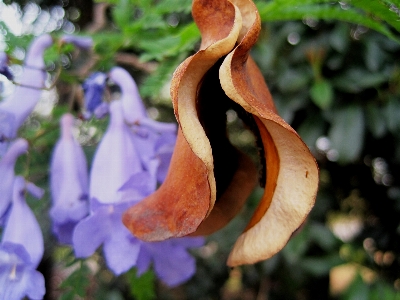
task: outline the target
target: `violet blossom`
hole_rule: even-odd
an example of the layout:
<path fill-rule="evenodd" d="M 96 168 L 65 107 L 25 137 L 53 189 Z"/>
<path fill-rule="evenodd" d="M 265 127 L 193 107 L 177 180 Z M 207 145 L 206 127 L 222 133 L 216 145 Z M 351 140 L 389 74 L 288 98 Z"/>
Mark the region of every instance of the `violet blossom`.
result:
<path fill-rule="evenodd" d="M 15 300 L 23 299 L 26 295 L 29 299 L 43 299 L 45 292 L 45 283 L 43 275 L 35 269 L 26 250 L 23 245 L 8 242 L 0 243 L 0 286 L 2 287 L 0 290 L 0 299 Z"/>
<path fill-rule="evenodd" d="M 6 53 L 2 52 L 0 52 L 0 74 L 4 76 L 9 80 L 13 80 L 13 75 L 9 67 L 8 66 L 8 58 Z"/>
<path fill-rule="evenodd" d="M 87 50 L 93 47 L 93 40 L 91 37 L 87 36 L 66 35 L 65 35 L 61 37 L 61 41 L 65 43 L 70 43 L 77 47 L 81 49 Z"/>
<path fill-rule="evenodd" d="M 99 145 L 94 157 L 90 177 L 90 194 L 91 214 L 76 225 L 73 237 L 73 241 L 76 257 L 86 257 L 92 255 L 100 245 L 104 243 L 104 252 L 108 266 L 117 275 L 130 269 L 136 262 L 140 247 L 138 242 L 123 225 L 121 219 L 122 213 L 133 201 L 137 201 L 149 194 L 151 189 L 146 182 L 138 187 L 124 190 L 119 189 L 134 175 L 150 179 L 149 173 L 144 172 L 137 154 L 130 130 L 123 118 L 121 101 L 115 100 L 110 105 L 110 122 L 102 140 Z"/>
<path fill-rule="evenodd" d="M 124 108 L 122 100 L 115 100 L 110 105 L 110 124 L 95 154 L 90 176 L 90 198 L 91 210 L 90 215 L 77 224 L 73 236 L 73 243 L 76 257 L 87 257 L 91 255 L 102 245 L 106 262 L 109 268 L 117 275 L 127 271 L 137 265 L 141 274 L 150 267 L 151 262 L 154 262 L 156 274 L 168 285 L 173 286 L 183 282 L 192 276 L 195 271 L 195 259 L 187 253 L 187 248 L 198 247 L 204 243 L 203 238 L 186 238 L 161 242 L 157 244 L 148 245 L 134 237 L 122 223 L 122 213 L 129 207 L 154 191 L 156 187 L 156 173 L 159 163 L 155 160 L 144 165 L 140 155 L 141 151 L 136 147 L 141 146 L 134 143 L 135 132 L 127 125 L 124 115 Z M 174 251 L 167 255 L 161 249 L 167 249 Z M 154 139 L 148 139 L 147 143 L 155 143 Z M 155 145 L 146 145 L 147 149 L 152 149 Z M 140 105 L 135 107 L 140 109 Z"/>
<path fill-rule="evenodd" d="M 29 116 L 40 99 L 41 91 L 44 87 L 45 80 L 46 76 L 45 65 L 43 58 L 43 54 L 45 49 L 51 46 L 52 42 L 51 35 L 45 34 L 34 39 L 29 48 L 24 63 L 24 69 L 23 73 L 19 79 L 14 91 L 10 96 L 0 103 L 0 111 L 7 112 L 14 116 L 15 120 L 12 129 L 11 136 L 7 136 L 6 138 L 11 139 L 15 138 L 18 129 L 23 123 L 28 116 Z"/>
<path fill-rule="evenodd" d="M 9 146 L 11 141 L 11 137 L 14 137 L 16 131 L 16 127 L 15 116 L 11 113 L 4 111 L 0 109 L 0 158 L 5 154 Z"/>
<path fill-rule="evenodd" d="M 10 146 L 8 150 L 5 155 L 1 158 L 0 163 L 0 220 L 8 209 L 12 201 L 12 196 L 14 177 L 15 179 L 14 166 L 16 161 L 19 156 L 26 152 L 28 148 L 28 144 L 26 140 L 21 138 L 14 141 Z"/>
<path fill-rule="evenodd" d="M 101 72 L 95 72 L 88 77 L 83 83 L 82 86 L 84 93 L 85 102 L 85 106 L 84 117 L 88 119 L 94 114 L 97 118 L 101 118 L 105 116 L 108 112 L 108 104 L 102 101 L 104 90 L 105 90 L 107 75 Z"/>
<path fill-rule="evenodd" d="M 17 300 L 27 296 L 31 299 L 42 299 L 45 293 L 45 287 L 43 275 L 35 270 L 41 261 L 44 251 L 44 246 L 42 233 L 39 225 L 33 213 L 25 201 L 25 190 L 33 192 L 34 196 L 42 196 L 43 194 L 40 189 L 31 184 L 27 186 L 23 177 L 16 175 L 13 186 L 13 196 L 12 205 L 7 217 L 7 221 L 2 234 L 2 238 L 0 246 L 0 285 L 2 288 L 0 291 L 0 299 Z"/>
<path fill-rule="evenodd" d="M 86 157 L 80 145 L 73 136 L 74 117 L 70 114 L 64 114 L 61 119 L 61 136 L 55 147 L 52 155 L 50 171 L 50 186 L 52 201 L 52 207 L 50 211 L 50 215 L 52 220 L 52 228 L 59 241 L 64 244 L 72 244 L 72 234 L 75 224 L 87 215 L 89 210 L 87 198 L 88 198 L 88 177 Z"/>
<path fill-rule="evenodd" d="M 23 245 L 30 256 L 32 264 L 36 267 L 38 266 L 42 258 L 44 251 L 44 246 L 42 233 L 39 225 L 33 213 L 25 201 L 25 192 L 28 191 L 37 198 L 41 197 L 43 194 L 41 189 L 39 189 L 35 186 L 30 185 L 30 188 L 28 189 L 24 178 L 20 176 L 15 176 L 13 187 L 12 203 L 2 235 L 2 243 L 8 242 Z"/>
<path fill-rule="evenodd" d="M 136 83 L 128 72 L 124 69 L 120 67 L 115 67 L 110 71 L 109 76 L 121 89 L 121 99 L 123 106 L 123 110 L 125 121 L 130 125 L 132 130 L 135 134 L 133 136 L 134 141 L 139 153 L 140 158 L 145 168 L 152 168 L 151 165 L 157 164 L 157 181 L 162 182 L 165 178 L 176 140 L 176 124 L 172 123 L 164 123 L 155 121 L 148 117 L 147 113 L 139 93 Z"/>

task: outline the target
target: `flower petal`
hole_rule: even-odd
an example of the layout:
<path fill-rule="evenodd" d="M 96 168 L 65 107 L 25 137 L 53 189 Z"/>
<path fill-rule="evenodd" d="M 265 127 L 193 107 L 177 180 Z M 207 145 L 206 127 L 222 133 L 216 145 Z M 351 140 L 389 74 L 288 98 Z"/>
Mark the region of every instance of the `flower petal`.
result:
<path fill-rule="evenodd" d="M 126 122 L 131 125 L 140 120 L 147 117 L 146 111 L 140 96 L 138 90 L 137 86 L 131 75 L 124 69 L 120 67 L 114 67 L 109 74 L 109 78 L 111 79 L 120 87 L 122 95 L 120 99 L 122 103 L 124 117 Z"/>
<path fill-rule="evenodd" d="M 24 179 L 18 175 L 14 180 L 13 202 L 9 216 L 2 237 L 2 243 L 13 243 L 23 245 L 28 252 L 34 265 L 38 265 L 42 257 L 44 249 L 43 248 L 43 239 L 39 225 L 35 217 L 30 209 L 27 205 L 24 198 Z"/>
<path fill-rule="evenodd" d="M 97 149 L 93 160 L 90 178 L 90 198 L 96 198 L 101 203 L 118 203 L 124 201 L 130 201 L 129 197 L 125 197 L 127 192 L 123 190 L 119 190 L 123 184 L 129 180 L 132 175 L 142 171 L 142 166 L 135 147 L 130 130 L 124 121 L 122 110 L 122 104 L 118 99 L 110 104 L 111 117 L 109 126 L 100 143 Z"/>
<path fill-rule="evenodd" d="M 102 103 L 103 93 L 105 88 L 107 76 L 101 72 L 95 72 L 88 77 L 82 84 L 82 88 L 84 92 L 85 104 L 85 112 L 88 119 Z"/>
<path fill-rule="evenodd" d="M 71 226 L 87 215 L 89 211 L 88 199 L 88 176 L 86 159 L 82 149 L 72 134 L 72 130 L 74 121 L 73 116 L 69 114 L 65 114 L 61 119 L 61 138 L 57 143 L 53 152 L 50 170 L 50 178 L 51 194 L 53 203 L 50 212 L 53 224 L 53 231 L 61 241 L 59 234 L 63 235 L 63 240 L 71 240 L 73 226 Z M 65 231 L 68 229 L 72 230 L 69 234 Z M 64 223 L 69 225 L 63 226 Z"/>
<path fill-rule="evenodd" d="M 18 82 L 20 85 L 16 86 L 13 94 L 9 97 L 0 103 L 0 109 L 8 112 L 14 115 L 15 119 L 15 125 L 13 135 L 15 138 L 17 129 L 18 129 L 33 110 L 40 98 L 46 77 L 46 73 L 44 69 L 45 65 L 43 58 L 43 53 L 46 48 L 50 47 L 52 43 L 52 39 L 50 35 L 46 34 L 35 38 L 28 49 L 25 61 L 24 60 L 25 67 L 22 75 Z"/>
<path fill-rule="evenodd" d="M 132 236 L 129 231 L 125 228 L 119 218 L 120 225 L 118 230 L 114 231 L 110 239 L 104 243 L 103 251 L 106 259 L 107 265 L 117 276 L 127 271 L 131 268 L 136 264 L 140 249 L 141 245 L 141 242 Z"/>
<path fill-rule="evenodd" d="M 98 209 L 93 213 L 84 219 L 77 224 L 73 233 L 73 244 L 76 257 L 88 257 L 92 255 L 100 245 L 106 241 L 112 231 L 112 223 L 110 223 L 109 214 L 106 207 L 102 207 L 101 209 Z"/>
<path fill-rule="evenodd" d="M 172 287 L 176 286 L 188 280 L 195 273 L 196 265 L 195 259 L 188 253 L 186 249 L 178 244 L 175 244 L 169 240 L 165 241 L 152 243 L 146 243 L 142 246 L 151 253 L 155 271 L 158 277 L 169 286 Z"/>
<path fill-rule="evenodd" d="M 91 37 L 87 36 L 66 35 L 65 35 L 63 36 L 62 36 L 61 40 L 66 43 L 71 43 L 76 46 L 82 49 L 89 49 L 93 47 L 93 40 Z"/>
<path fill-rule="evenodd" d="M 0 286 L 2 287 L 0 290 L 0 299 L 14 300 L 18 300 L 23 299 L 26 295 L 29 299 L 38 300 L 43 299 L 45 292 L 45 283 L 43 275 L 39 272 L 31 268 L 20 265 L 16 266 L 12 265 L 0 265 Z"/>
<path fill-rule="evenodd" d="M 13 79 L 13 75 L 8 66 L 8 58 L 6 53 L 4 52 L 0 52 L 0 74 L 4 76 L 8 79 L 11 80 Z"/>
<path fill-rule="evenodd" d="M 14 166 L 17 159 L 20 155 L 27 151 L 28 145 L 27 141 L 23 139 L 17 139 L 9 148 L 7 152 L 0 161 L 0 219 L 2 217 L 9 207 L 12 201 L 12 195 L 14 179 L 15 175 L 14 170 Z"/>
<path fill-rule="evenodd" d="M 15 117 L 13 114 L 0 108 L 0 158 L 5 155 L 6 152 L 10 144 L 10 141 L 15 138 L 15 134 L 17 130 L 17 127 Z"/>
<path fill-rule="evenodd" d="M 32 262 L 35 267 L 40 263 L 44 252 L 44 245 L 42 232 L 34 214 L 26 203 L 24 195 L 25 181 L 21 176 L 16 176 L 14 181 L 13 190 L 13 200 L 11 209 L 2 237 L 2 243 L 9 242 L 23 245 L 30 256 Z"/>

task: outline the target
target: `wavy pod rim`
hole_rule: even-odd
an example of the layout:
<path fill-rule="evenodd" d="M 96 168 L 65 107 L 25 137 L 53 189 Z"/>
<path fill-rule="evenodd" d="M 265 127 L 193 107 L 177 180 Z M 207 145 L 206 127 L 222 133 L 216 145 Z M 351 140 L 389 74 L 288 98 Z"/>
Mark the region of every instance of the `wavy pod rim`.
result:
<path fill-rule="evenodd" d="M 212 146 L 199 119 L 196 102 L 206 74 L 218 61 L 222 60 L 219 70 L 219 83 L 225 94 L 252 116 L 260 134 L 264 150 L 266 165 L 266 178 L 264 194 L 248 225 L 238 239 L 228 259 L 228 265 L 233 266 L 252 263 L 269 258 L 283 248 L 292 234 L 303 222 L 314 204 L 318 185 L 318 168 L 316 162 L 308 148 L 294 130 L 282 119 L 277 115 L 271 96 L 260 71 L 249 55 L 249 51 L 257 40 L 261 26 L 258 12 L 253 2 L 248 0 L 215 1 L 193 0 L 193 16 L 202 34 L 202 43 L 199 51 L 184 61 L 175 71 L 171 87 L 171 94 L 175 113 L 179 126 L 178 138 L 167 179 L 155 193 L 127 211 L 123 217 L 123 222 L 134 235 L 147 241 L 164 239 L 192 234 L 210 233 L 221 228 L 224 224 L 216 224 L 215 211 L 222 217 L 230 202 L 235 208 L 234 214 L 238 213 L 253 188 L 254 177 L 250 179 L 245 191 L 236 197 L 228 192 L 229 196 L 215 202 L 217 186 L 213 170 L 214 164 Z M 236 180 L 236 174 L 244 174 L 241 179 L 252 176 L 254 169 L 242 169 L 240 162 L 231 180 Z M 194 163 L 197 169 L 189 171 L 180 166 L 186 160 Z M 226 31 L 210 27 L 217 22 L 217 16 L 219 25 Z M 218 9 L 225 9 L 229 12 L 222 16 Z M 197 178 L 187 182 L 189 174 Z M 182 189 L 183 184 L 185 190 L 182 195 L 176 196 Z M 226 217 L 226 224 L 235 215 Z M 241 160 L 242 156 L 238 155 L 236 159 Z M 188 184 L 195 185 L 191 189 Z M 231 24 L 226 27 L 220 25 Z"/>

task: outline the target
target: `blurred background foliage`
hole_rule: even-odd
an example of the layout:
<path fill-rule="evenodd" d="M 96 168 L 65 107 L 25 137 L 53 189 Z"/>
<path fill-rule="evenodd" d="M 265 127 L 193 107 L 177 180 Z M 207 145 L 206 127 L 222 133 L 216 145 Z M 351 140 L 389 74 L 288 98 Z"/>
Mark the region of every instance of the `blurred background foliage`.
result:
<path fill-rule="evenodd" d="M 320 187 L 315 206 L 304 225 L 295 233 L 286 247 L 274 257 L 258 264 L 229 269 L 225 264 L 229 251 L 255 207 L 262 191 L 256 188 L 243 212 L 225 228 L 209 237 L 206 245 L 197 251 L 198 267 L 196 275 L 187 283 L 177 288 L 167 290 L 150 271 L 137 279 L 134 269 L 116 279 L 106 268 L 99 254 L 85 261 L 76 260 L 69 248 L 58 246 L 51 235 L 47 212 L 50 204 L 48 188 L 45 201 L 30 201 L 46 234 L 46 255 L 39 269 L 46 277 L 47 299 L 345 299 L 400 299 L 400 1 L 396 0 L 274 0 L 257 3 L 263 23 L 263 29 L 252 54 L 264 75 L 281 116 L 296 129 L 315 155 L 320 169 Z M 34 35 L 50 31 L 54 37 L 67 33 L 91 35 L 96 43 L 93 52 L 86 53 L 70 47 L 60 48 L 57 44 L 45 53 L 50 83 L 56 79 L 57 70 L 62 70 L 53 90 L 46 91 L 42 105 L 19 133 L 31 143 L 31 152 L 19 160 L 18 171 L 40 186 L 47 188 L 49 156 L 58 135 L 58 121 L 61 114 L 69 110 L 79 115 L 79 106 L 82 102 L 81 82 L 94 70 L 107 71 L 116 64 L 128 69 L 137 82 L 151 116 L 162 121 L 174 121 L 169 95 L 169 81 L 176 66 L 197 49 L 200 35 L 190 16 L 191 0 L 111 0 L 104 2 L 76 0 L 45 1 L 0 1 L 0 47 L 12 57 L 14 74 L 20 72 L 18 64 L 24 57 L 26 47 Z M 252 135 L 241 123 L 234 111 L 227 111 L 228 128 L 232 142 L 257 158 Z M 90 159 L 107 124 L 107 120 L 93 120 L 80 125 L 80 139 Z M 7 92 L 7 83 L 3 80 L 0 85 L 3 98 Z"/>

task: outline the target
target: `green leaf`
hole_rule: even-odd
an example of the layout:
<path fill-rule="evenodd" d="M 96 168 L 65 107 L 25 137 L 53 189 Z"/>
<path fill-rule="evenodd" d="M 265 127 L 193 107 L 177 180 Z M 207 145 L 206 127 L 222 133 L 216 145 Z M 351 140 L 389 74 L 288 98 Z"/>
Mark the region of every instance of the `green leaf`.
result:
<path fill-rule="evenodd" d="M 383 109 L 379 106 L 375 104 L 369 103 L 366 107 L 366 123 L 368 128 L 371 132 L 375 138 L 381 138 L 386 132 L 386 126 L 385 117 Z"/>
<path fill-rule="evenodd" d="M 312 100 L 316 105 L 322 109 L 326 109 L 331 106 L 331 105 L 333 101 L 333 90 L 332 86 L 328 81 L 324 80 L 319 80 L 314 83 L 312 87 L 311 86 L 310 95 Z"/>
<path fill-rule="evenodd" d="M 370 14 L 383 20 L 400 32 L 400 25 L 398 21 L 399 17 L 395 11 L 389 9 L 388 5 L 387 5 L 381 1 L 372 0 L 368 1 L 362 0 L 350 0 L 349 2 L 351 5 L 361 9 Z"/>
<path fill-rule="evenodd" d="M 369 293 L 369 288 L 368 284 L 365 283 L 359 274 L 357 274 L 356 278 L 345 292 L 342 298 L 344 300 L 361 300 L 368 299 Z"/>
<path fill-rule="evenodd" d="M 90 283 L 89 279 L 90 271 L 88 267 L 82 262 L 80 262 L 80 267 L 75 271 L 61 283 L 60 288 L 68 290 L 67 294 L 71 294 L 72 292 L 76 295 L 83 297 L 86 295 L 86 291 Z"/>
<path fill-rule="evenodd" d="M 315 276 L 321 276 L 329 274 L 329 271 L 334 267 L 343 263 L 343 261 L 338 254 L 335 253 L 320 257 L 311 257 L 303 258 L 300 262 L 300 266 L 306 270 L 306 271 Z"/>
<path fill-rule="evenodd" d="M 310 74 L 305 73 L 303 70 L 296 70 L 292 68 L 288 68 L 281 72 L 281 73 L 278 79 L 278 85 L 281 91 L 285 92 L 290 93 L 298 91 L 303 88 L 307 85 L 310 79 Z"/>
<path fill-rule="evenodd" d="M 282 253 L 284 257 L 287 261 L 289 264 L 293 264 L 297 263 L 302 260 L 308 248 L 310 243 L 309 236 L 309 229 L 307 225 L 305 225 L 301 230 L 290 239 L 287 245 L 283 248 Z"/>
<path fill-rule="evenodd" d="M 399 300 L 400 298 L 400 293 L 393 288 L 394 287 L 388 284 L 388 283 L 381 280 L 377 281 L 371 288 L 369 294 L 369 300 L 375 300 L 388 299 Z"/>
<path fill-rule="evenodd" d="M 200 37 L 200 33 L 195 23 L 191 23 L 183 27 L 182 27 L 178 33 L 172 36 L 163 36 L 156 40 L 154 39 L 145 39 L 140 41 L 139 45 L 145 52 L 145 54 L 141 56 L 141 60 L 146 61 L 152 60 L 154 59 L 159 61 L 167 57 L 175 56 L 179 54 L 193 49 L 194 45 L 198 41 Z"/>
<path fill-rule="evenodd" d="M 299 1 L 290 0 L 286 1 L 273 1 L 266 4 L 259 4 L 259 10 L 262 21 L 301 20 L 305 18 L 310 18 L 328 20 L 336 20 L 348 22 L 365 26 L 383 34 L 399 43 L 400 43 L 400 39 L 393 34 L 381 21 L 375 19 L 371 16 L 366 14 L 358 9 L 351 7 L 345 10 L 340 6 L 338 2 L 333 4 L 326 4 L 327 0 L 305 0 Z"/>
<path fill-rule="evenodd" d="M 183 54 L 174 58 L 166 59 L 157 69 L 157 70 L 147 77 L 140 87 L 140 93 L 144 99 L 145 97 L 153 98 L 159 96 L 161 90 L 164 86 L 171 78 L 173 73 L 177 66 L 181 63 L 183 59 Z"/>
<path fill-rule="evenodd" d="M 328 252 L 332 250 L 337 246 L 339 241 L 338 240 L 328 228 L 324 225 L 319 223 L 314 222 L 310 224 L 310 237 L 323 249 Z"/>
<path fill-rule="evenodd" d="M 328 136 L 331 141 L 331 147 L 338 152 L 338 161 L 344 163 L 352 162 L 359 158 L 360 155 L 363 148 L 365 127 L 364 113 L 361 107 L 357 105 L 351 105 L 338 109 L 333 112 L 333 117 L 332 124 Z"/>
<path fill-rule="evenodd" d="M 337 51 L 344 54 L 348 47 L 350 41 L 349 26 L 343 23 L 339 23 L 335 25 L 335 29 L 332 32 L 329 37 L 329 42 L 332 47 L 333 48 Z"/>
<path fill-rule="evenodd" d="M 130 289 L 130 292 L 133 297 L 138 300 L 148 300 L 155 299 L 156 296 L 155 291 L 155 276 L 152 271 L 148 271 L 144 273 L 138 277 L 136 269 L 133 268 L 129 271 L 126 274 Z"/>
<path fill-rule="evenodd" d="M 400 129 L 400 100 L 394 97 L 389 100 L 385 106 L 384 111 L 385 118 L 387 126 L 387 127 L 392 133 L 396 134 Z"/>
<path fill-rule="evenodd" d="M 132 23 L 132 6 L 129 2 L 128 0 L 119 0 L 117 4 L 112 11 L 113 19 L 115 21 L 119 28 L 123 30 L 126 26 L 128 26 L 131 21 Z"/>
<path fill-rule="evenodd" d="M 387 82 L 389 78 L 386 74 L 375 72 L 377 73 L 373 73 L 361 68 L 356 68 L 352 67 L 354 68 L 350 68 L 342 74 L 334 79 L 332 81 L 333 86 L 343 91 L 351 93 L 358 93 L 367 88 L 373 88 L 377 87 L 381 84 Z"/>
<path fill-rule="evenodd" d="M 303 123 L 298 127 L 297 131 L 303 140 L 307 145 L 310 148 L 315 148 L 315 146 L 317 139 L 323 135 L 324 135 L 324 130 L 326 126 L 324 121 L 320 114 L 316 113 L 315 114 L 311 114 L 311 116 L 303 121 Z"/>
<path fill-rule="evenodd" d="M 159 2 L 155 9 L 158 13 L 162 14 L 169 13 L 174 13 L 183 12 L 187 13 L 191 12 L 192 0 L 164 0 Z"/>

